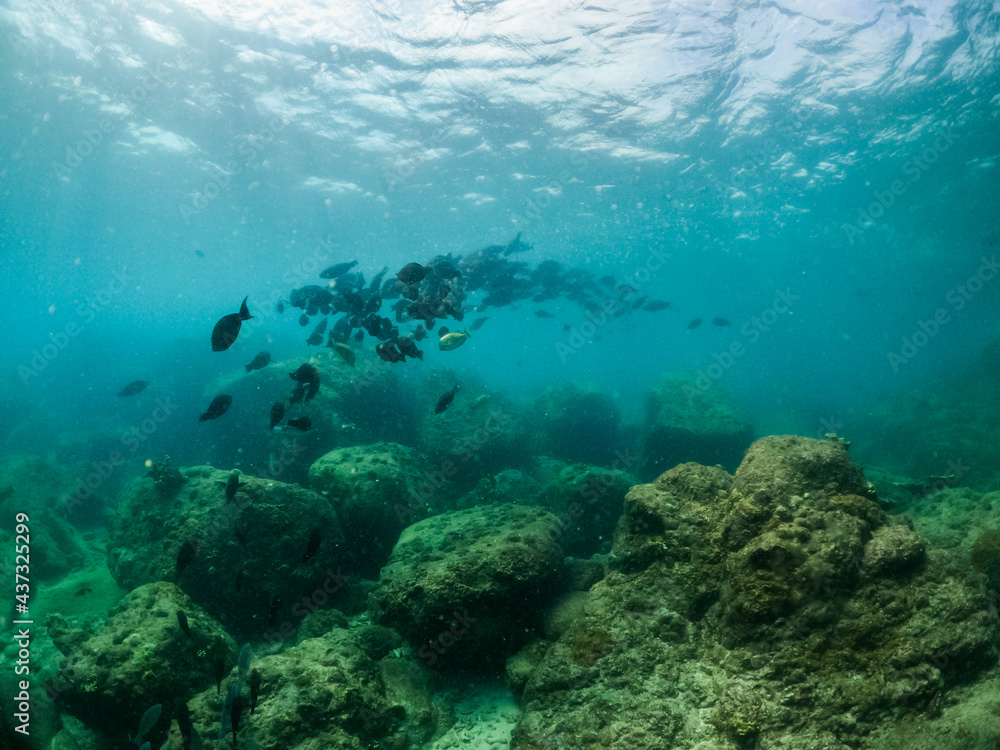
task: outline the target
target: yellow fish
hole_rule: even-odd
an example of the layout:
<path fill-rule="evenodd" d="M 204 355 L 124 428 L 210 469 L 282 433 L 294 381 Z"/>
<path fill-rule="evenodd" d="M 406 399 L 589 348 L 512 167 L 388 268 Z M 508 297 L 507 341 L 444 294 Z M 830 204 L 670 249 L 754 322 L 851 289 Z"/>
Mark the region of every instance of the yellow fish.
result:
<path fill-rule="evenodd" d="M 439 348 L 443 351 L 452 350 L 460 346 L 469 338 L 469 334 L 466 332 L 450 332 L 441 337 L 439 341 Z"/>

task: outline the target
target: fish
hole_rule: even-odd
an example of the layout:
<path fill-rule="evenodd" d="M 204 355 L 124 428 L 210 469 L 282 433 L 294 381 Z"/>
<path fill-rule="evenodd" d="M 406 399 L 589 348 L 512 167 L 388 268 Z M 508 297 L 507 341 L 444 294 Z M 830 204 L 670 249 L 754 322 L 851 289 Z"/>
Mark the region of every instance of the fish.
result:
<path fill-rule="evenodd" d="M 488 320 L 488 316 L 483 316 L 473 321 L 469 326 L 468 330 L 473 331 L 477 330 Z"/>
<path fill-rule="evenodd" d="M 307 326 L 309 323 L 309 317 L 306 313 L 302 313 L 298 321 L 300 326 L 303 327 Z"/>
<path fill-rule="evenodd" d="M 302 562 L 307 562 L 317 554 L 322 542 L 322 536 L 319 529 L 313 529 L 311 532 L 308 540 L 306 550 Z"/>
<path fill-rule="evenodd" d="M 360 329 L 355 332 L 353 339 L 357 343 L 362 343 L 365 335 L 365 330 Z"/>
<path fill-rule="evenodd" d="M 727 319 L 720 317 L 715 317 L 712 321 L 713 325 L 720 327 L 728 327 L 731 325 Z"/>
<path fill-rule="evenodd" d="M 181 701 L 177 703 L 177 722 L 182 741 L 182 750 L 191 750 L 193 737 L 193 726 L 190 717 L 190 713 L 187 704 Z"/>
<path fill-rule="evenodd" d="M 403 360 L 403 354 L 398 350 L 393 342 L 381 342 L 375 346 L 376 354 L 383 360 L 390 363 L 395 363 Z"/>
<path fill-rule="evenodd" d="M 237 694 L 233 699 L 230 710 L 230 715 L 233 739 L 233 747 L 236 748 L 237 734 L 243 709 L 243 699 L 241 694 Z"/>
<path fill-rule="evenodd" d="M 301 431 L 308 431 L 311 427 L 311 421 L 307 416 L 295 419 L 288 419 L 287 425 L 295 428 Z"/>
<path fill-rule="evenodd" d="M 262 351 L 255 356 L 249 364 L 245 365 L 245 371 L 248 372 L 261 369 L 267 366 L 271 361 L 271 357 L 270 352 Z"/>
<path fill-rule="evenodd" d="M 280 300 L 276 303 L 275 308 L 277 313 L 281 315 L 284 311 L 285 307 L 284 301 Z"/>
<path fill-rule="evenodd" d="M 545 310 L 540 309 L 533 311 L 535 315 L 540 318 L 555 318 L 555 315 Z"/>
<path fill-rule="evenodd" d="M 648 312 L 655 312 L 667 309 L 671 306 L 669 302 L 660 300 L 654 300 L 645 304 L 642 309 Z"/>
<path fill-rule="evenodd" d="M 413 338 L 407 337 L 399 337 L 395 339 L 396 345 L 401 353 L 406 356 L 423 360 L 423 352 L 417 347 Z"/>
<path fill-rule="evenodd" d="M 470 338 L 467 332 L 450 332 L 440 338 L 439 343 L 439 349 L 443 351 L 447 351 L 455 349 L 464 344 L 467 339 Z"/>
<path fill-rule="evenodd" d="M 439 338 L 444 336 L 448 334 L 450 329 L 446 326 L 441 326 L 438 331 L 437 334 Z"/>
<path fill-rule="evenodd" d="M 251 319 L 255 316 L 250 315 L 247 306 L 247 297 L 245 297 L 238 312 L 223 316 L 214 326 L 211 337 L 212 351 L 223 351 L 229 348 L 235 341 L 238 335 L 243 321 Z"/>
<path fill-rule="evenodd" d="M 143 380 L 135 380 L 124 387 L 117 395 L 120 397 L 126 397 L 138 394 L 147 388 L 149 381 Z"/>
<path fill-rule="evenodd" d="M 175 583 L 179 581 L 181 576 L 197 554 L 197 547 L 194 539 L 187 539 L 178 550 L 175 567 Z"/>
<path fill-rule="evenodd" d="M 450 391 L 442 395 L 437 402 L 434 410 L 435 414 L 439 414 L 446 410 L 453 400 L 460 387 L 456 384 Z"/>
<path fill-rule="evenodd" d="M 648 295 L 642 295 L 635 300 L 632 304 L 632 309 L 637 309 L 641 307 L 646 303 L 648 299 Z"/>
<path fill-rule="evenodd" d="M 177 609 L 177 618 L 179 627 L 189 638 L 193 639 L 193 634 L 190 628 L 186 614 L 183 610 Z"/>
<path fill-rule="evenodd" d="M 356 360 L 356 356 L 353 350 L 345 344 L 337 342 L 333 342 L 330 346 L 347 365 L 354 367 Z"/>
<path fill-rule="evenodd" d="M 204 258 L 205 256 L 203 252 L 199 250 L 196 250 L 194 251 L 197 256 L 201 258 Z"/>
<path fill-rule="evenodd" d="M 285 407 L 283 402 L 276 402 L 272 404 L 270 412 L 270 429 L 272 429 L 283 419 L 285 411 Z"/>
<path fill-rule="evenodd" d="M 703 322 L 701 318 L 695 318 L 688 323 L 687 328 L 689 330 L 693 330 L 699 327 Z"/>
<path fill-rule="evenodd" d="M 215 397 L 210 404 L 206 412 L 199 416 L 199 421 L 213 420 L 223 415 L 230 408 L 232 401 L 232 396 L 222 394 Z"/>
<path fill-rule="evenodd" d="M 408 285 L 420 282 L 427 275 L 427 268 L 416 262 L 412 262 L 405 265 L 396 275 L 400 282 Z"/>
<path fill-rule="evenodd" d="M 231 502 L 235 497 L 240 487 L 239 476 L 236 472 L 233 472 L 227 480 L 226 485 L 225 495 L 227 503 Z"/>
<path fill-rule="evenodd" d="M 425 329 L 422 324 L 417 326 L 412 335 L 415 341 L 421 341 L 426 337 L 427 333 L 426 329 Z"/>
<path fill-rule="evenodd" d="M 357 259 L 353 261 L 335 264 L 328 267 L 319 273 L 319 277 L 325 279 L 334 279 L 350 271 L 358 263 Z"/>
<path fill-rule="evenodd" d="M 84 587 L 75 592 L 75 596 L 84 596 L 92 592 L 92 589 L 88 587 Z"/>
<path fill-rule="evenodd" d="M 303 364 L 295 371 L 290 373 L 290 377 L 301 385 L 305 387 L 303 394 L 306 402 L 310 400 L 315 396 L 319 389 L 320 385 L 320 378 L 317 368 L 309 364 Z"/>
<path fill-rule="evenodd" d="M 250 671 L 249 681 L 250 689 L 250 712 L 252 716 L 257 705 L 262 679 L 260 672 L 255 668 Z"/>

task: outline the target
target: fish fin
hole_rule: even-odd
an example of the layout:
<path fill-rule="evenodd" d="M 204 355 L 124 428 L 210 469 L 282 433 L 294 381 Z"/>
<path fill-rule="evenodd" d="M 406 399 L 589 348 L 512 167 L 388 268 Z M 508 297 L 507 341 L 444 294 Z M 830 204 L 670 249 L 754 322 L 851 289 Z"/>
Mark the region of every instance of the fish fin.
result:
<path fill-rule="evenodd" d="M 243 299 L 239 313 L 241 320 L 246 320 L 251 319 L 255 316 L 250 315 L 248 310 L 247 303 L 248 296 Z"/>

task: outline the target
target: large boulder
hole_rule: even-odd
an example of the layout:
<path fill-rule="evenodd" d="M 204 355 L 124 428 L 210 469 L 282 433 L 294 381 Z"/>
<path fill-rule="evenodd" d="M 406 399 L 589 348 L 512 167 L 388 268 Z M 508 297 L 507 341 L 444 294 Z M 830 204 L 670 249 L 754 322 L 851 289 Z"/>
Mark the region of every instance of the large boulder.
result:
<path fill-rule="evenodd" d="M 329 499 L 340 521 L 345 537 L 357 558 L 365 563 L 358 571 L 362 574 L 376 575 L 388 559 L 401 531 L 408 525 L 436 512 L 448 496 L 447 478 L 435 476 L 434 467 L 412 448 L 393 443 L 378 443 L 334 449 L 315 461 L 309 472 L 310 487 Z"/>
<path fill-rule="evenodd" d="M 195 694 L 210 687 L 215 692 L 217 682 L 236 662 L 236 644 L 217 623 L 172 583 L 160 582 L 141 586 L 124 598 L 102 626 L 92 633 L 78 628 L 71 628 L 58 616 L 51 617 L 46 626 L 56 645 L 65 656 L 60 670 L 61 698 L 70 709 L 90 726 L 120 740 L 135 732 L 143 713 L 153 705 L 187 700 Z M 157 746 L 164 740 L 169 721 L 164 721 L 155 735 L 149 737 Z M 185 620 L 183 624 L 178 613 L 183 613 Z"/>
<path fill-rule="evenodd" d="M 561 599 L 559 625 L 518 664 L 524 711 L 511 743 L 512 750 L 565 747 L 581 750 L 626 746 L 642 750 L 757 747 L 882 749 L 891 745 L 886 737 L 915 735 L 908 727 L 932 721 L 931 707 L 962 699 L 972 685 L 989 686 L 998 627 L 985 583 L 947 553 L 929 548 L 905 523 L 893 522 L 880 510 L 841 441 L 779 436 L 755 442 L 733 478 L 720 469 L 684 464 L 629 493 L 615 539 L 612 572 L 585 593 L 574 594 L 571 609 Z"/>
<path fill-rule="evenodd" d="M 703 375 L 675 373 L 663 377 L 655 385 L 647 402 L 643 441 L 644 445 L 643 479 L 650 480 L 679 463 L 691 461 L 706 465 L 720 464 L 728 469 L 735 467 L 752 441 L 753 435 L 752 426 L 742 409 L 726 394 Z"/>
<path fill-rule="evenodd" d="M 620 448 L 620 412 L 615 401 L 595 384 L 590 382 L 571 382 L 552 386 L 546 389 L 536 401 L 533 413 L 540 424 L 541 438 L 541 450 L 548 455 L 573 462 L 601 465 L 610 464 L 616 451 Z"/>
<path fill-rule="evenodd" d="M 345 548 L 337 515 L 327 498 L 299 486 L 201 466 L 182 470 L 168 469 L 134 481 L 123 491 L 108 545 L 108 566 L 121 587 L 128 589 L 157 580 L 174 580 L 189 596 L 236 635 L 287 638 L 310 610 L 333 603 L 358 563 Z M 227 502 L 226 484 L 234 476 L 240 485 L 234 497 Z"/>
<path fill-rule="evenodd" d="M 551 514 L 536 507 L 505 504 L 447 513 L 421 521 L 404 530 L 380 579 L 380 585 L 371 598 L 371 608 L 375 621 L 398 629 L 410 642 L 426 664 L 496 664 L 519 649 L 539 627 L 542 607 L 558 592 L 563 582 L 563 551 L 556 540 L 560 534 L 558 520 Z"/>

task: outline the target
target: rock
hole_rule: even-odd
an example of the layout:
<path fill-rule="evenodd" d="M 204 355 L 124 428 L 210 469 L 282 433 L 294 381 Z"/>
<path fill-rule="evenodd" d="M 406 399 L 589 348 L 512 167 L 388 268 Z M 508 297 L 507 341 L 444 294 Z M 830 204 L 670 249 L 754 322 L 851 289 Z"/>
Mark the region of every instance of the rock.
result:
<path fill-rule="evenodd" d="M 549 641 L 537 640 L 528 644 L 516 654 L 507 659 L 505 667 L 506 684 L 512 693 L 516 696 L 521 694 L 531 674 L 541 661 L 551 644 Z"/>
<path fill-rule="evenodd" d="M 655 386 L 648 400 L 643 442 L 644 446 L 643 479 L 650 480 L 679 463 L 692 462 L 708 465 L 720 464 L 728 468 L 736 467 L 752 439 L 752 426 L 743 411 L 725 394 L 704 376 L 682 373 L 664 376 Z"/>
<path fill-rule="evenodd" d="M 872 536 L 865 545 L 862 562 L 862 571 L 867 576 L 889 577 L 914 573 L 923 565 L 926 559 L 926 543 L 911 529 L 906 525 L 882 526 L 875 530 Z"/>
<path fill-rule="evenodd" d="M 309 487 L 329 499 L 340 521 L 345 537 L 352 540 L 352 548 L 358 561 L 358 574 L 374 576 L 386 561 L 403 528 L 437 511 L 449 495 L 448 476 L 436 477 L 433 467 L 413 449 L 393 443 L 378 443 L 373 445 L 345 447 L 333 450 L 318 459 L 309 470 Z"/>
<path fill-rule="evenodd" d="M 108 547 L 109 568 L 121 587 L 128 589 L 156 580 L 176 580 L 177 558 L 183 546 L 192 544 L 197 552 L 177 582 L 186 594 L 239 637 L 289 638 L 309 611 L 336 604 L 356 563 L 344 548 L 340 526 L 329 500 L 297 485 L 239 475 L 239 490 L 231 503 L 225 500 L 225 485 L 232 473 L 203 466 L 181 470 L 183 483 L 164 494 L 148 477 L 136 480 L 123 491 Z"/>
<path fill-rule="evenodd" d="M 569 382 L 547 388 L 535 402 L 533 412 L 540 425 L 542 438 L 540 448 L 543 453 L 571 462 L 598 464 L 610 463 L 621 442 L 619 409 L 611 397 L 602 391 L 594 382 Z"/>
<path fill-rule="evenodd" d="M 684 464 L 629 492 L 615 541 L 614 570 L 578 599 L 567 597 L 548 610 L 550 646 L 530 674 L 522 695 L 523 712 L 510 749 L 630 747 L 638 750 L 757 747 L 882 749 L 892 746 L 890 727 L 927 721 L 935 706 L 950 706 L 974 685 L 990 685 L 998 626 L 982 576 L 968 575 L 954 555 L 930 548 L 905 525 L 892 525 L 869 496 L 862 475 L 837 442 L 767 437 L 750 448 L 748 458 L 731 479 L 722 469 Z"/>
<path fill-rule="evenodd" d="M 252 740 L 260 750 L 305 750 L 321 747 L 361 750 L 374 746 L 403 750 L 413 746 L 402 729 L 406 716 L 406 709 L 389 696 L 378 665 L 365 654 L 349 631 L 336 628 L 321 637 L 308 639 L 282 652 L 253 660 L 252 666 L 261 676 L 259 699 L 252 718 L 249 713 L 249 690 L 244 688 L 245 711 L 237 737 L 237 747 L 249 747 Z M 217 736 L 226 688 L 218 695 L 213 684 L 211 689 L 201 693 L 189 703 L 194 725 L 203 738 Z M 233 742 L 228 737 L 218 744 Z"/>
<path fill-rule="evenodd" d="M 538 504 L 553 512 L 563 525 L 560 543 L 566 554 L 582 557 L 597 553 L 609 551 L 616 526 L 621 515 L 625 495 L 638 480 L 626 472 L 577 464 L 565 468 L 560 475 L 546 486 L 538 497 Z"/>
<path fill-rule="evenodd" d="M 216 665 L 221 664 L 227 672 L 236 662 L 236 644 L 211 617 L 172 583 L 160 582 L 141 586 L 124 598 L 99 631 L 91 635 L 79 630 L 61 630 L 55 622 L 48 627 L 55 643 L 65 656 L 60 673 L 67 678 L 61 697 L 72 712 L 89 725 L 114 735 L 133 734 L 144 712 L 154 704 L 187 699 L 203 689 L 216 690 Z M 177 610 L 185 612 L 192 636 L 186 635 L 178 624 Z M 166 722 L 160 722 L 159 741 L 153 735 L 148 738 L 158 746 L 166 735 Z"/>
<path fill-rule="evenodd" d="M 464 495 L 456 501 L 456 509 L 461 509 L 505 503 L 536 504 L 537 496 L 542 492 L 542 485 L 532 477 L 518 469 L 507 469 L 494 475 L 482 478 L 471 491 Z"/>
<path fill-rule="evenodd" d="M 557 541 L 558 523 L 553 515 L 537 508 L 507 504 L 447 513 L 421 521 L 404 530 L 381 576 L 379 589 L 371 596 L 371 608 L 375 621 L 398 629 L 427 665 L 472 663 L 481 666 L 497 663 L 518 650 L 538 627 L 542 608 L 562 586 L 563 554 Z"/>

